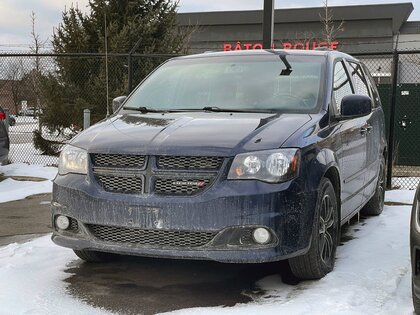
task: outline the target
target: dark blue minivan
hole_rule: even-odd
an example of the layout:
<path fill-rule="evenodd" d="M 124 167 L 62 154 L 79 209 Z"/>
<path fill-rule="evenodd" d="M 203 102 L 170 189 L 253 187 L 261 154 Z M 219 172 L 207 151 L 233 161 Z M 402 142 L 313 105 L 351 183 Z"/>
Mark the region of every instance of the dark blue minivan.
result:
<path fill-rule="evenodd" d="M 288 259 L 292 271 L 299 279 L 318 279 L 333 269 L 340 227 L 358 213 L 377 215 L 383 210 L 386 145 L 384 130 L 384 116 L 376 87 L 366 67 L 348 54 L 331 51 L 260 50 L 201 54 L 175 58 L 166 62 L 149 75 L 129 96 L 116 98 L 113 104 L 115 114 L 78 135 L 61 152 L 58 176 L 54 179 L 52 210 L 54 232 L 52 238 L 55 243 L 73 249 L 78 256 L 87 261 L 99 261 L 108 258 L 110 253 L 157 257 L 212 260 L 231 263 L 258 263 Z"/>

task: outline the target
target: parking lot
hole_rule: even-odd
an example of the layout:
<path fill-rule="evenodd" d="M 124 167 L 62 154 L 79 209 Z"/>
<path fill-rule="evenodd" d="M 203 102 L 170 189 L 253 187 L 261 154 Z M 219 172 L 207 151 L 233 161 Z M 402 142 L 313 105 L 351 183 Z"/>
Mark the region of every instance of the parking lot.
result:
<path fill-rule="evenodd" d="M 298 282 L 291 276 L 286 262 L 255 265 L 234 265 L 203 261 L 191 261 L 128 257 L 118 257 L 115 261 L 104 264 L 85 264 L 73 254 L 71 250 L 55 246 L 50 239 L 49 195 L 47 191 L 54 175 L 54 168 L 47 168 L 19 165 L 0 168 L 4 174 L 0 183 L 0 264 L 0 303 L 2 307 L 0 314 L 42 314 L 52 310 L 56 313 L 67 314 L 152 314 L 173 311 L 191 314 L 253 314 L 260 312 L 271 314 L 305 313 L 324 314 L 326 308 L 329 314 L 341 314 L 343 310 L 348 314 L 412 314 L 408 239 L 410 206 L 414 191 L 392 191 L 387 193 L 386 206 L 383 214 L 378 217 L 356 220 L 344 228 L 340 246 L 338 250 L 336 268 L 322 280 Z M 24 192 L 17 190 L 20 185 L 25 185 Z M 33 192 L 44 192 L 34 196 Z"/>

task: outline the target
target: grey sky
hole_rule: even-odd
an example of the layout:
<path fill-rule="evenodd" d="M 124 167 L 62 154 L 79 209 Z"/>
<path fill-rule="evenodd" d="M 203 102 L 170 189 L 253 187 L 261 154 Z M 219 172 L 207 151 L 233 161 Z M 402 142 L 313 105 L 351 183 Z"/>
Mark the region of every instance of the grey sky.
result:
<path fill-rule="evenodd" d="M 76 3 L 80 8 L 85 9 L 89 0 L 0 0 L 0 50 L 21 50 L 27 48 L 30 42 L 30 34 L 31 28 L 30 15 L 31 11 L 35 12 L 37 17 L 36 30 L 44 40 L 50 40 L 53 28 L 57 26 L 61 20 L 61 15 L 64 8 Z M 232 10 L 244 10 L 261 9 L 263 4 L 263 0 L 186 0 L 180 0 L 179 12 L 215 11 Z M 307 7 L 322 6 L 323 0 L 294 0 L 290 1 L 280 0 L 276 0 L 276 8 Z M 329 6 L 340 5 L 363 4 L 408 2 L 407 0 L 329 0 Z M 419 0 L 412 0 L 415 9 L 411 15 L 409 20 L 420 20 L 420 5 Z"/>

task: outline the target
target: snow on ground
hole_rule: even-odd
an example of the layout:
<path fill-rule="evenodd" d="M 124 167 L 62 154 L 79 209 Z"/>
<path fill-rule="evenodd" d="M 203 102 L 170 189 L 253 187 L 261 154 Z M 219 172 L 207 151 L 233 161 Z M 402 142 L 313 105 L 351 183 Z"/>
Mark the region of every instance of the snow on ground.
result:
<path fill-rule="evenodd" d="M 46 180 L 37 182 L 35 181 L 20 181 L 8 178 L 0 182 L 0 203 L 23 199 L 31 195 L 45 193 L 50 193 L 52 190 L 52 181 L 57 173 L 57 168 L 53 167 L 44 167 L 39 165 L 17 164 L 12 164 L 4 166 L 0 166 L 0 174 L 7 177 L 12 176 L 26 176 L 44 178 Z"/>
<path fill-rule="evenodd" d="M 351 240 L 338 248 L 336 265 L 334 271 L 321 280 L 315 281 L 306 281 L 294 286 L 284 284 L 279 277 L 273 276 L 263 279 L 257 283 L 267 293 L 253 303 L 238 305 L 232 308 L 197 308 L 172 312 L 176 314 L 310 314 L 350 314 L 393 314 L 397 315 L 413 314 L 413 308 L 411 298 L 411 275 L 409 251 L 409 225 L 411 206 L 386 206 L 381 216 L 370 218 L 353 226 L 349 232 L 355 239 Z M 405 202 L 408 198 L 409 193 L 401 192 L 401 199 L 396 196 L 386 198 L 390 201 L 397 202 Z"/>
<path fill-rule="evenodd" d="M 406 204 L 412 204 L 414 199 L 414 196 L 416 191 L 414 190 L 390 190 L 392 191 L 387 191 L 385 197 L 385 202 L 398 202 Z"/>
<path fill-rule="evenodd" d="M 81 301 L 76 300 L 66 293 L 65 286 L 63 280 L 70 275 L 64 272 L 67 264 L 76 258 L 72 251 L 67 249 L 61 248 L 53 244 L 49 236 L 45 236 L 27 243 L 21 244 L 11 244 L 0 249 L 0 314 L 4 315 L 25 314 L 38 315 L 58 314 L 63 315 L 86 314 L 111 314 L 103 310 L 92 307 Z"/>
<path fill-rule="evenodd" d="M 266 291 L 263 296 L 256 297 L 254 302 L 231 307 L 193 308 L 173 312 L 177 314 L 305 314 L 368 314 L 393 314 L 397 315 L 412 314 L 413 310 L 411 299 L 411 276 L 409 254 L 409 232 L 410 206 L 386 206 L 382 215 L 378 217 L 369 218 L 351 226 L 347 233 L 354 238 L 338 248 L 336 265 L 334 271 L 319 281 L 304 281 L 295 286 L 284 284 L 278 276 L 272 276 L 262 279 L 256 284 Z M 103 310 L 93 308 L 67 294 L 64 279 L 70 275 L 63 273 L 67 265 L 77 258 L 71 251 L 57 246 L 52 243 L 48 235 L 24 244 L 12 244 L 0 249 L 0 314 L 105 314 Z M 414 191 L 395 191 L 387 194 L 386 199 L 393 202 L 404 203 L 412 199 Z"/>

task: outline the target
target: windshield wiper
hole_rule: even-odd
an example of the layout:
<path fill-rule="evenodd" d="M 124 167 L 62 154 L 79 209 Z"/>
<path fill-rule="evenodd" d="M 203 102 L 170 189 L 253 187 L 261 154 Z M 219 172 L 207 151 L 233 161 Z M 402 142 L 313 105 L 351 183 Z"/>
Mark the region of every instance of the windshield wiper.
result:
<path fill-rule="evenodd" d="M 143 113 L 165 113 L 168 111 L 166 110 L 162 110 L 150 108 L 142 106 L 143 107 L 132 107 L 126 106 L 122 108 L 125 110 L 130 110 L 139 111 Z"/>
<path fill-rule="evenodd" d="M 238 109 L 224 108 L 220 108 L 216 106 L 209 106 L 207 107 L 203 107 L 202 109 L 203 111 L 220 112 L 230 112 L 247 113 L 247 112 L 251 113 L 255 112 L 256 113 L 270 113 L 274 112 L 272 110 L 264 109 Z"/>
<path fill-rule="evenodd" d="M 278 51 L 270 49 L 267 51 L 273 54 L 278 55 L 281 60 L 286 68 L 281 70 L 280 76 L 288 76 L 291 74 L 293 70 L 291 66 L 286 57 L 287 55 L 288 54 L 282 51 Z"/>

